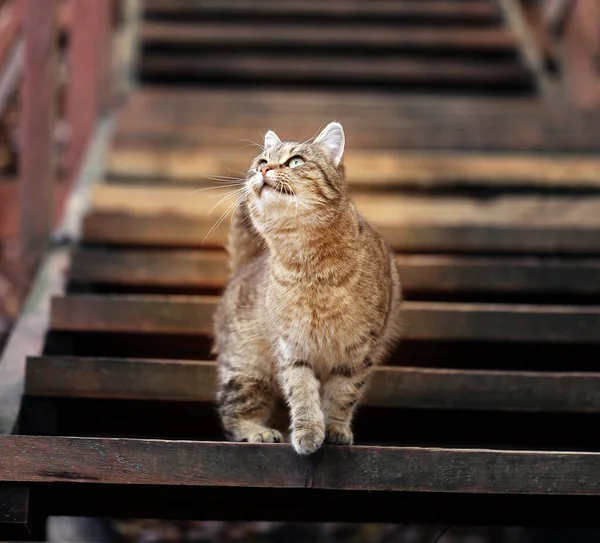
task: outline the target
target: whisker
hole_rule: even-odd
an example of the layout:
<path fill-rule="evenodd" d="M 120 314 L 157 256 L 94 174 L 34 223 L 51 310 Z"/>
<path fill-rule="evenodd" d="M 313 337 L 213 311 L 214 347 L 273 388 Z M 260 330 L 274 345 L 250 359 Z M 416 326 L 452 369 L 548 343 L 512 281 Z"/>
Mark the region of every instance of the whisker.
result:
<path fill-rule="evenodd" d="M 203 239 L 202 244 L 203 245 L 207 238 L 223 221 L 229 213 L 230 211 L 235 209 L 240 203 L 245 198 L 246 194 L 242 194 L 239 199 L 228 207 L 227 209 L 220 217 Z"/>
<path fill-rule="evenodd" d="M 240 185 L 237 183 L 234 184 L 224 185 L 213 187 L 207 187 L 193 190 L 185 195 L 187 196 L 198 193 L 203 191 L 210 190 L 222 189 Z"/>

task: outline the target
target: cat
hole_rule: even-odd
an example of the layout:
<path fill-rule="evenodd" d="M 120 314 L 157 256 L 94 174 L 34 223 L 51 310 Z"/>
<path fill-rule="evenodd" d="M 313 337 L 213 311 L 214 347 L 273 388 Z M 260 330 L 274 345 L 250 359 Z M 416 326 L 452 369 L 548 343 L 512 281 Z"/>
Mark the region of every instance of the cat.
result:
<path fill-rule="evenodd" d="M 280 399 L 287 403 L 292 445 L 299 455 L 310 455 L 326 443 L 348 445 L 353 443 L 351 424 L 354 411 L 363 394 L 373 368 L 383 360 L 390 348 L 400 337 L 401 286 L 395 259 L 374 227 L 362 217 L 349 197 L 342 160 L 346 138 L 341 124 L 332 122 L 312 141 L 302 143 L 283 141 L 271 130 L 265 135 L 263 151 L 251 163 L 244 185 L 246 196 L 234 213 L 227 247 L 230 257 L 230 279 L 215 315 L 215 351 L 218 362 L 218 409 L 225 432 L 232 441 L 275 443 L 283 441 L 282 433 L 269 425 Z"/>

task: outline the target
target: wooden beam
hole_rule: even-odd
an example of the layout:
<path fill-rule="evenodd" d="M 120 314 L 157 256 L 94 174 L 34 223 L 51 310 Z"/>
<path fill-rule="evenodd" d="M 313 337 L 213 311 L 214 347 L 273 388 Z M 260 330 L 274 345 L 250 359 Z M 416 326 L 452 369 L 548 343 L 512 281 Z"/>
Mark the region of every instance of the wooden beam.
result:
<path fill-rule="evenodd" d="M 384 366 L 376 368 L 362 404 L 390 408 L 432 409 L 485 410 L 541 412 L 600 412 L 600 374 L 588 372 L 543 372 L 440 369 Z M 160 401 L 211 402 L 215 399 L 216 363 L 196 361 L 58 357 L 29 357 L 25 393 L 30 396 L 87 399 L 94 398 Z"/>
<path fill-rule="evenodd" d="M 25 40 L 24 79 L 22 91 L 22 114 L 20 138 L 23 143 L 20 155 L 20 227 L 19 232 L 23 269 L 30 273 L 45 249 L 53 226 L 54 214 L 53 206 L 55 178 L 53 138 L 56 104 L 58 28 L 57 23 L 57 2 L 53 0 L 25 0 Z"/>
<path fill-rule="evenodd" d="M 600 308 L 595 306 L 545 306 L 502 304 L 472 304 L 425 302 L 405 302 L 403 318 L 407 324 L 404 334 L 404 340 L 433 341 L 492 341 L 554 343 L 574 342 L 595 344 L 599 342 Z M 211 336 L 213 331 L 213 315 L 219 301 L 218 297 L 208 296 L 116 296 L 106 297 L 86 295 L 75 295 L 52 299 L 51 328 L 58 331 L 85 332 L 200 335 Z"/>
<path fill-rule="evenodd" d="M 74 4 L 72 35 L 71 40 L 69 62 L 71 69 L 67 94 L 67 116 L 70 129 L 70 142 L 67 158 L 67 170 L 70 176 L 76 175 L 81 159 L 89 143 L 91 135 L 102 106 L 106 105 L 108 87 L 110 24 L 110 0 L 78 0 Z"/>
<path fill-rule="evenodd" d="M 325 447 L 312 462 L 297 455 L 289 445 L 199 442 L 98 438 L 75 438 L 20 436 L 0 436 L 0 482 L 17 482 L 107 485 L 112 484 L 202 487 L 209 486 L 228 486 L 262 488 L 361 490 L 393 492 L 449 492 L 453 493 L 596 496 L 600 494 L 600 454 L 585 452 L 552 452 L 394 447 Z"/>
<path fill-rule="evenodd" d="M 411 300 L 418 294 L 430 292 L 455 294 L 474 292 L 482 293 L 543 294 L 597 294 L 600 290 L 600 259 L 561 259 L 549 257 L 485 257 L 434 255 L 397 255 L 396 260 L 400 269 L 403 289 Z M 74 252 L 70 272 L 70 280 L 84 284 L 122 286 L 137 289 L 163 288 L 176 290 L 185 289 L 223 289 L 228 279 L 227 254 L 223 251 L 132 250 L 79 249 Z"/>

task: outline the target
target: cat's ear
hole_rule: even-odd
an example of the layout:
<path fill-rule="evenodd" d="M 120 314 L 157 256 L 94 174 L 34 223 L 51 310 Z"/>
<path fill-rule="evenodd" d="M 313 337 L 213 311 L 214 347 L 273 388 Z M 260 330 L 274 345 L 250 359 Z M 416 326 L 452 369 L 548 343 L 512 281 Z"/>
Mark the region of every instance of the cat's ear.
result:
<path fill-rule="evenodd" d="M 280 143 L 281 143 L 281 141 L 277 135 L 271 130 L 270 130 L 266 133 L 264 141 L 264 149 L 265 151 L 274 146 Z"/>
<path fill-rule="evenodd" d="M 344 152 L 345 144 L 345 138 L 343 129 L 341 124 L 337 122 L 330 122 L 315 139 L 315 142 L 320 144 L 327 148 L 330 153 L 335 166 L 337 167 L 341 161 Z"/>

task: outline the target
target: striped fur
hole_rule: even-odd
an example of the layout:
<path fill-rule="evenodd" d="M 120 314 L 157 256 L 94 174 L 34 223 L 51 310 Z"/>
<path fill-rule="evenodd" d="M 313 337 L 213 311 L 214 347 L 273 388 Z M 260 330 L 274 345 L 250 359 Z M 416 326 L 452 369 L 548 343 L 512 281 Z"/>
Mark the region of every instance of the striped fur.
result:
<path fill-rule="evenodd" d="M 284 439 L 280 430 L 271 427 L 277 404 L 283 400 L 288 407 L 292 445 L 299 454 L 312 454 L 324 443 L 352 444 L 351 424 L 353 413 L 365 390 L 373 367 L 380 363 L 400 335 L 401 290 L 399 276 L 394 259 L 374 227 L 359 214 L 348 195 L 342 159 L 344 140 L 341 124 L 331 122 L 315 141 L 302 143 L 282 142 L 270 131 L 265 139 L 265 148 L 250 167 L 246 182 L 250 190 L 246 203 L 236 210 L 229 241 L 232 276 L 215 316 L 215 350 L 219 363 L 219 411 L 226 433 L 233 441 L 278 442 Z M 304 163 L 296 167 L 286 165 L 291 157 L 301 157 Z"/>

